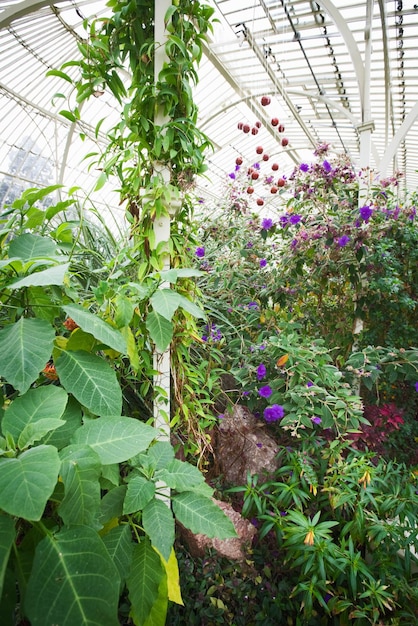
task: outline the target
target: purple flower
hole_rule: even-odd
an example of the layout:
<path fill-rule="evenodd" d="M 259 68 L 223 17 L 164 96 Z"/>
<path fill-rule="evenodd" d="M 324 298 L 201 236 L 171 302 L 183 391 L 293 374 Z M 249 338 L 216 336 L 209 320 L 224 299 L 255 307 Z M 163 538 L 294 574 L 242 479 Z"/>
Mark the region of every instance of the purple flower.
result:
<path fill-rule="evenodd" d="M 319 425 L 322 421 L 322 419 L 321 418 L 317 416 L 313 416 L 311 419 L 311 420 L 314 424 Z"/>
<path fill-rule="evenodd" d="M 323 166 L 324 170 L 328 173 L 330 172 L 332 168 L 330 163 L 326 160 L 323 161 Z"/>
<path fill-rule="evenodd" d="M 264 230 L 268 230 L 272 228 L 273 226 L 273 220 L 269 218 L 263 218 L 261 225 L 261 228 Z"/>
<path fill-rule="evenodd" d="M 265 385 L 258 390 L 259 395 L 264 398 L 269 398 L 272 394 L 273 393 L 271 388 L 269 385 Z"/>
<path fill-rule="evenodd" d="M 294 214 L 290 216 L 290 223 L 294 225 L 299 223 L 301 221 L 302 217 L 302 216 L 298 214 Z"/>
<path fill-rule="evenodd" d="M 267 371 L 265 366 L 262 362 L 258 367 L 257 370 L 257 378 L 260 382 L 266 375 Z"/>
<path fill-rule="evenodd" d="M 275 404 L 273 405 L 268 407 L 263 411 L 264 419 L 268 422 L 273 422 L 279 420 L 284 417 L 284 409 L 281 405 Z"/>
<path fill-rule="evenodd" d="M 415 385 L 415 389 L 418 393 L 418 382 L 416 382 Z"/>
<path fill-rule="evenodd" d="M 348 235 L 344 235 L 339 238 L 338 237 L 337 243 L 339 247 L 345 247 L 350 240 L 350 237 L 346 236 Z"/>
<path fill-rule="evenodd" d="M 360 217 L 367 223 L 373 213 L 373 208 L 368 205 L 365 205 L 359 209 Z"/>
<path fill-rule="evenodd" d="M 257 302 L 252 301 L 247 305 L 248 309 L 252 309 L 257 310 L 259 309 L 259 306 Z"/>
<path fill-rule="evenodd" d="M 311 387 L 313 386 L 313 382 L 312 381 L 308 381 L 306 385 L 307 387 Z"/>
<path fill-rule="evenodd" d="M 299 167 L 300 171 L 305 172 L 307 172 L 309 169 L 309 165 L 305 163 L 302 163 Z"/>
<path fill-rule="evenodd" d="M 201 258 L 203 258 L 205 255 L 205 248 L 203 247 L 197 247 L 195 251 L 195 253 L 196 257 Z"/>
<path fill-rule="evenodd" d="M 263 444 L 259 442 L 257 442 L 256 445 L 258 448 L 262 448 L 263 446 Z"/>
<path fill-rule="evenodd" d="M 279 220 L 280 225 L 283 227 L 287 226 L 289 222 L 289 217 L 286 215 L 282 215 Z"/>
<path fill-rule="evenodd" d="M 261 268 L 262 268 L 266 267 L 267 263 L 266 259 L 262 258 L 264 259 L 260 259 L 259 263 L 260 267 Z"/>
<path fill-rule="evenodd" d="M 230 179 L 235 180 L 236 177 L 234 172 L 233 172 L 229 174 L 229 178 L 232 178 Z"/>
<path fill-rule="evenodd" d="M 224 419 L 225 415 L 223 414 L 218 414 L 218 419 Z"/>

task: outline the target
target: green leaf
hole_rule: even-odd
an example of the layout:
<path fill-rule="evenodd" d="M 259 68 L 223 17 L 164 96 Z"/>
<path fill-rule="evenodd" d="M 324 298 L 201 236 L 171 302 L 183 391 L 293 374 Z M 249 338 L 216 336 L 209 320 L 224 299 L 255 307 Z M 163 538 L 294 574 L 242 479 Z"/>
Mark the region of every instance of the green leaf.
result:
<path fill-rule="evenodd" d="M 152 482 L 141 476 L 135 476 L 130 479 L 128 483 L 126 495 L 123 506 L 123 513 L 126 514 L 135 513 L 144 509 L 144 508 L 154 496 L 155 492 L 155 484 Z"/>
<path fill-rule="evenodd" d="M 178 294 L 180 299 L 179 306 L 186 311 L 195 317 L 201 319 L 205 319 L 206 315 L 202 309 L 201 309 L 194 303 L 182 295 Z"/>
<path fill-rule="evenodd" d="M 216 537 L 220 539 L 235 537 L 237 536 L 233 523 L 215 503 L 210 499 L 192 492 L 185 492 L 172 497 L 173 510 L 178 521 L 194 533 L 199 533 L 204 534 L 210 538 Z"/>
<path fill-rule="evenodd" d="M 84 526 L 71 529 L 64 529 L 55 535 L 47 535 L 37 546 L 31 575 L 28 584 L 24 608 L 32 626 L 39 626 L 64 624 L 68 626 L 120 626 L 117 614 L 119 594 L 119 574 L 98 534 L 91 528 Z"/>
<path fill-rule="evenodd" d="M 0 458 L 0 508 L 11 515 L 33 521 L 39 521 L 44 511 L 46 504 L 54 489 L 56 484 L 60 467 L 60 461 L 57 450 L 51 446 L 40 445 L 24 452 L 17 458 Z"/>
<path fill-rule="evenodd" d="M 157 549 L 165 561 L 168 561 L 174 541 L 175 533 L 175 524 L 173 515 L 168 505 L 159 499 L 153 499 L 144 508 L 142 516 L 142 523 L 145 531 L 148 535 L 152 543 L 153 547 Z"/>
<path fill-rule="evenodd" d="M 46 76 L 55 76 L 61 78 L 65 80 L 71 84 L 73 84 L 73 82 L 69 75 L 59 70 L 51 69 L 46 72 Z"/>
<path fill-rule="evenodd" d="M 159 593 L 159 588 L 162 578 L 166 576 L 159 556 L 145 538 L 140 544 L 134 546 L 131 569 L 127 578 L 127 585 L 129 593 L 129 599 L 131 603 L 131 612 L 135 624 L 143 624 L 150 614 L 153 606 L 157 600 Z"/>
<path fill-rule="evenodd" d="M 171 268 L 173 269 L 166 270 L 159 273 L 161 280 L 164 281 L 175 284 L 179 278 L 202 277 L 205 273 L 201 271 L 190 268 L 176 268 L 178 269 Z"/>
<path fill-rule="evenodd" d="M 150 299 L 151 304 L 155 312 L 170 322 L 174 313 L 177 309 L 180 303 L 180 295 L 176 292 L 172 290 L 168 289 L 158 289 L 152 296 Z"/>
<path fill-rule="evenodd" d="M 56 285 L 61 286 L 64 282 L 65 276 L 71 264 L 67 263 L 54 266 L 47 269 L 30 274 L 21 279 L 18 279 L 7 286 L 10 289 L 19 289 L 23 287 L 36 286 L 45 286 Z"/>
<path fill-rule="evenodd" d="M 68 392 L 73 394 L 76 399 L 96 415 L 120 415 L 122 407 L 122 392 L 114 369 L 101 357 L 81 351 L 70 351 L 62 353 L 56 362 L 56 370 L 62 385 Z"/>
<path fill-rule="evenodd" d="M 0 515 L 0 599 L 2 595 L 4 580 L 10 552 L 16 535 L 14 521 L 10 516 Z"/>
<path fill-rule="evenodd" d="M 7 326 L 0 331 L 0 374 L 6 381 L 23 394 L 37 378 L 40 372 L 48 361 L 52 352 L 55 335 L 54 328 L 46 320 L 21 318 L 18 322 Z"/>
<path fill-rule="evenodd" d="M 100 485 L 99 480 L 101 472 L 101 464 L 99 456 L 88 445 L 75 445 L 65 448 L 61 453 L 61 469 L 60 474 L 64 485 L 65 495 L 58 509 L 59 514 L 66 525 L 87 525 L 97 529 L 101 529 L 101 524 L 96 521 L 99 511 L 101 502 L 100 497 Z"/>
<path fill-rule="evenodd" d="M 127 489 L 125 485 L 120 485 L 107 492 L 103 497 L 101 501 L 101 508 L 99 520 L 102 525 L 105 525 L 115 518 L 121 517 L 123 513 L 123 504 Z"/>
<path fill-rule="evenodd" d="M 22 433 L 24 429 L 38 421 L 44 419 L 51 419 L 60 420 L 64 412 L 68 400 L 68 396 L 64 389 L 53 385 L 48 385 L 28 390 L 23 396 L 16 398 L 5 411 L 1 426 L 4 435 L 8 432 L 16 441 Z M 47 429 L 42 436 L 49 432 Z"/>
<path fill-rule="evenodd" d="M 139 421 L 133 418 L 116 416 L 112 417 L 107 416 L 90 421 L 77 430 L 73 438 L 73 443 L 87 444 L 93 448 L 98 454 L 101 460 L 102 464 L 106 465 L 125 461 L 146 449 L 156 436 L 156 432 L 154 428 Z"/>
<path fill-rule="evenodd" d="M 146 322 L 146 327 L 150 335 L 151 339 L 155 344 L 158 351 L 163 352 L 167 349 L 172 339 L 173 333 L 173 327 L 172 323 L 154 311 L 153 311 L 148 314 Z"/>
<path fill-rule="evenodd" d="M 37 441 L 41 440 L 46 434 L 63 426 L 64 424 L 63 420 L 52 418 L 42 418 L 33 423 L 28 424 L 23 430 L 18 439 L 17 443 L 17 447 L 19 450 L 23 450 L 33 445 Z"/>
<path fill-rule="evenodd" d="M 187 491 L 204 482 L 204 477 L 197 467 L 194 466 L 187 462 L 184 462 L 174 458 L 158 475 L 168 486 L 179 491 Z"/>
<path fill-rule="evenodd" d="M 167 466 L 169 462 L 174 459 L 174 449 L 169 441 L 158 441 L 149 448 L 147 455 L 150 460 L 152 467 L 158 470 L 163 468 Z"/>
<path fill-rule="evenodd" d="M 66 314 L 74 320 L 85 332 L 89 333 L 102 343 L 118 352 L 125 354 L 127 353 L 126 341 L 121 333 L 96 315 L 91 313 L 79 305 L 71 304 L 62 307 Z"/>
<path fill-rule="evenodd" d="M 70 395 L 65 411 L 62 415 L 63 427 L 62 425 L 59 430 L 56 430 L 51 432 L 43 438 L 43 443 L 55 446 L 59 450 L 60 450 L 69 444 L 72 436 L 77 429 L 81 426 L 82 420 L 82 415 L 79 403 Z"/>
<path fill-rule="evenodd" d="M 9 247 L 9 256 L 14 256 L 27 261 L 34 258 L 55 256 L 58 250 L 55 242 L 51 238 L 27 233 L 19 236 L 12 240 Z"/>
<path fill-rule="evenodd" d="M 120 593 L 123 589 L 125 580 L 131 564 L 134 544 L 132 540 L 130 525 L 125 524 L 125 525 L 114 527 L 102 538 L 106 548 L 112 561 L 118 570 L 121 583 L 120 588 Z"/>

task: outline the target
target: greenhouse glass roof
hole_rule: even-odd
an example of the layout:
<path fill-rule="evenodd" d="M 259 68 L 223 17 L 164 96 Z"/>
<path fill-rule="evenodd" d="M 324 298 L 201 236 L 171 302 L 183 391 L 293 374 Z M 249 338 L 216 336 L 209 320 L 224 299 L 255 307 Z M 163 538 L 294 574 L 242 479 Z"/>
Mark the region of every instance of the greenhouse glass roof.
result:
<path fill-rule="evenodd" d="M 206 155 L 210 172 L 197 184 L 201 194 L 218 199 L 239 154 L 248 162 L 256 159 L 255 146 L 262 144 L 264 152 L 279 165 L 281 175 L 289 175 L 296 164 L 311 160 L 317 145 L 328 143 L 334 153 L 347 153 L 359 167 L 369 166 L 386 178 L 399 170 L 404 174 L 402 188 L 411 191 L 418 187 L 418 60 L 416 52 L 418 8 L 412 0 L 348 2 L 344 0 L 297 1 L 273 0 L 206 0 L 215 7 L 218 20 L 199 68 L 199 82 L 194 92 L 199 111 L 199 126 L 213 142 L 214 149 Z M 108 12 L 105 2 L 21 0 L 0 2 L 0 205 L 8 202 L 26 187 L 59 183 L 66 186 L 79 185 L 86 189 L 94 189 L 97 172 L 89 170 L 83 157 L 104 142 L 106 129 L 113 125 L 118 116 L 116 102 L 107 93 L 83 105 L 81 122 L 75 125 L 60 114 L 66 99 L 71 99 L 70 85 L 57 77 L 45 76 L 48 70 L 59 69 L 64 62 L 78 57 L 77 41 L 84 39 L 83 18 Z M 91 197 L 98 205 L 104 202 L 122 215 L 118 197 L 109 185 Z M 261 124 L 257 134 L 245 133 L 237 127 L 242 124 L 256 129 L 256 121 Z M 105 117 L 105 121 L 96 140 L 93 130 L 98 120 Z M 270 104 L 263 106 L 262 96 L 270 97 Z M 280 121 L 272 126 L 273 117 Z"/>

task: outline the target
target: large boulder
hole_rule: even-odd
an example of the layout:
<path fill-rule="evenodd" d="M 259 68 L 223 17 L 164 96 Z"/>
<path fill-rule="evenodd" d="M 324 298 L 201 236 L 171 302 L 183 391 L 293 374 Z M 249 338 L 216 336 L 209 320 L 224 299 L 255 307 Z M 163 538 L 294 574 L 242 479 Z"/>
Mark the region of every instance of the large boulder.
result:
<path fill-rule="evenodd" d="M 226 413 L 220 423 L 217 435 L 213 443 L 216 464 L 224 482 L 229 485 L 244 485 L 247 481 L 247 474 L 269 477 L 274 473 L 278 466 L 277 456 L 279 447 L 275 440 L 268 434 L 264 425 L 245 407 L 236 404 L 231 414 Z"/>

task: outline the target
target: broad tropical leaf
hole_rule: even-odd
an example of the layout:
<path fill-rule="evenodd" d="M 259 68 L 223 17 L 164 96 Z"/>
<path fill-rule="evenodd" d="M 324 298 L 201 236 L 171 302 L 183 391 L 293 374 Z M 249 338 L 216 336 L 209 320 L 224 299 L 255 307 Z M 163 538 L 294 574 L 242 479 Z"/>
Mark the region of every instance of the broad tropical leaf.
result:
<path fill-rule="evenodd" d="M 123 507 L 123 513 L 126 514 L 134 513 L 142 510 L 148 504 L 155 494 L 155 486 L 154 482 L 148 480 L 144 477 L 140 476 L 135 476 L 128 481 L 127 491 Z"/>
<path fill-rule="evenodd" d="M 154 311 L 153 311 L 148 314 L 146 322 L 146 326 L 152 340 L 155 344 L 157 349 L 161 352 L 164 352 L 168 347 L 172 339 L 173 333 L 173 326 L 171 322 Z"/>
<path fill-rule="evenodd" d="M 30 319 L 22 318 L 17 322 L 7 326 L 0 330 L 0 374 L 4 379 L 21 393 L 25 393 L 33 382 L 38 378 L 40 372 L 48 361 L 52 352 L 55 335 L 55 330 L 47 321 L 39 319 Z"/>
<path fill-rule="evenodd" d="M 109 364 L 101 357 L 81 351 L 66 351 L 56 360 L 56 371 L 64 388 L 76 398 L 81 404 L 85 406 L 96 415 L 120 415 L 122 407 L 122 392 L 115 372 Z"/>
<path fill-rule="evenodd" d="M 184 462 L 174 458 L 168 465 L 159 472 L 159 477 L 170 487 L 179 491 L 186 491 L 190 490 L 204 482 L 204 476 L 196 467 L 187 462 Z"/>
<path fill-rule="evenodd" d="M 68 262 L 64 264 L 60 264 L 40 271 L 35 272 L 13 282 L 8 285 L 8 289 L 18 289 L 23 287 L 36 286 L 47 286 L 56 285 L 60 286 L 64 283 L 64 279 L 70 265 Z"/>
<path fill-rule="evenodd" d="M 25 597 L 25 612 L 32 626 L 58 625 L 75 626 L 120 626 L 117 614 L 120 582 L 118 573 L 101 538 L 93 529 L 85 526 L 62 530 L 55 535 L 47 535 L 37 546 L 32 570 Z"/>
<path fill-rule="evenodd" d="M 158 470 L 167 466 L 174 458 L 174 449 L 169 441 L 158 441 L 150 447 L 147 454 L 148 458 L 151 462 L 153 467 Z"/>
<path fill-rule="evenodd" d="M 0 599 L 2 595 L 4 579 L 9 558 L 10 551 L 15 538 L 15 522 L 11 517 L 4 515 L 0 515 Z"/>
<path fill-rule="evenodd" d="M 54 447 L 42 445 L 30 449 L 24 452 L 17 458 L 0 458 L 0 508 L 11 515 L 33 521 L 39 521 L 44 511 L 47 502 L 53 491 L 56 484 L 61 463 L 57 451 Z"/>
<path fill-rule="evenodd" d="M 167 320 L 171 321 L 173 315 L 179 306 L 180 304 L 180 295 L 176 292 L 167 288 L 159 289 L 154 293 L 150 299 L 150 301 L 154 311 Z"/>
<path fill-rule="evenodd" d="M 6 410 L 2 422 L 2 431 L 4 435 L 7 432 L 11 434 L 16 442 L 23 430 L 29 425 L 32 425 L 42 419 L 52 419 L 59 420 L 63 415 L 68 399 L 68 395 L 63 388 L 52 385 L 48 385 L 28 390 L 23 396 L 16 398 Z"/>
<path fill-rule="evenodd" d="M 101 473 L 101 464 L 99 456 L 87 445 L 76 445 L 65 448 L 61 453 L 61 469 L 60 473 L 64 486 L 64 497 L 58 509 L 59 514 L 67 526 L 74 525 L 87 525 L 100 530 L 101 525 L 97 520 L 101 503 L 99 478 Z"/>
<path fill-rule="evenodd" d="M 62 415 L 62 420 L 64 424 L 60 428 L 50 432 L 43 438 L 42 442 L 45 444 L 53 445 L 59 450 L 69 445 L 71 438 L 74 433 L 82 424 L 82 416 L 80 404 L 71 396 L 70 396 L 64 412 Z"/>
<path fill-rule="evenodd" d="M 102 538 L 112 561 L 118 570 L 121 582 L 120 588 L 122 591 L 127 574 L 130 569 L 134 544 L 132 540 L 130 525 L 117 526 L 113 528 L 106 534 Z"/>
<path fill-rule="evenodd" d="M 142 518 L 142 523 L 145 531 L 148 535 L 152 543 L 153 547 L 157 549 L 165 561 L 168 561 L 174 542 L 175 528 L 174 518 L 170 508 L 162 500 L 153 498 L 144 508 Z"/>
<path fill-rule="evenodd" d="M 211 538 L 216 537 L 220 539 L 225 539 L 237 536 L 233 523 L 215 503 L 210 499 L 192 492 L 184 492 L 172 497 L 173 508 L 175 515 L 179 522 L 194 533 L 201 533 Z"/>
<path fill-rule="evenodd" d="M 17 237 L 10 242 L 9 251 L 9 256 L 13 256 L 18 257 L 24 260 L 29 260 L 34 258 L 55 256 L 57 252 L 57 246 L 53 239 L 29 233 L 25 233 Z"/>
<path fill-rule="evenodd" d="M 123 462 L 133 457 L 147 448 L 151 442 L 156 436 L 156 430 L 152 427 L 141 422 L 133 418 L 117 416 L 113 417 L 108 416 L 90 421 L 77 430 L 73 437 L 73 443 L 86 444 L 90 446 L 96 451 L 100 458 L 103 465 Z"/>
<path fill-rule="evenodd" d="M 159 596 L 159 589 L 161 581 L 165 576 L 160 557 L 152 547 L 148 540 L 144 539 L 141 543 L 134 546 L 131 568 L 127 580 L 127 585 L 129 593 L 129 598 L 132 606 L 131 611 L 135 624 L 140 625 L 144 624 Z"/>
<path fill-rule="evenodd" d="M 120 331 L 114 328 L 96 315 L 91 313 L 82 307 L 75 304 L 69 304 L 62 307 L 66 314 L 70 317 L 86 332 L 91 334 L 100 342 L 118 352 L 126 354 L 127 350 L 126 342 Z"/>

